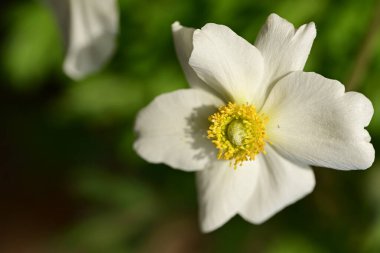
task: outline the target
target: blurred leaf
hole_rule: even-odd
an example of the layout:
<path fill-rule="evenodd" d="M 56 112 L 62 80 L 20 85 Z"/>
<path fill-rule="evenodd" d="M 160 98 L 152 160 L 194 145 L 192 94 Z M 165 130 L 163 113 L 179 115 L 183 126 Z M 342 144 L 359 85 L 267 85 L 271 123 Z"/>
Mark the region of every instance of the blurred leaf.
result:
<path fill-rule="evenodd" d="M 155 205 L 154 196 L 153 192 L 149 188 L 149 187 L 141 182 L 130 178 L 126 175 L 117 176 L 116 174 L 107 172 L 107 171 L 92 167 L 91 169 L 83 169 L 74 174 L 75 185 L 74 188 L 77 194 L 89 201 L 104 205 L 107 205 L 117 210 L 125 210 L 128 212 L 132 212 L 138 215 L 151 215 Z"/>
<path fill-rule="evenodd" d="M 376 161 L 372 167 L 367 171 L 366 178 L 367 179 L 365 187 L 366 196 L 373 209 L 374 207 L 380 219 L 380 192 L 379 188 L 380 178 L 380 165 L 378 161 Z"/>
<path fill-rule="evenodd" d="M 128 79 L 108 73 L 93 76 L 77 83 L 74 83 L 69 87 L 58 101 L 55 113 L 60 117 L 67 120 L 72 120 L 77 119 L 104 124 L 111 123 L 116 120 L 132 116 L 143 104 L 143 98 L 144 94 L 143 85 L 135 85 Z"/>
<path fill-rule="evenodd" d="M 163 93 L 174 91 L 180 89 L 189 88 L 189 85 L 185 79 L 184 73 L 183 73 L 181 68 L 180 68 L 178 63 L 177 67 L 171 66 L 162 66 L 155 74 L 155 75 L 150 78 L 147 83 L 147 90 L 149 91 L 148 95 L 150 96 L 149 102 L 157 96 Z"/>
<path fill-rule="evenodd" d="M 145 223 L 137 220 L 133 220 L 133 217 L 124 216 L 117 213 L 115 214 L 110 213 L 108 214 L 95 215 L 88 218 L 84 218 L 81 222 L 72 228 L 62 237 L 51 243 L 52 252 L 61 252 L 80 253 L 84 252 L 89 253 L 105 253 L 107 252 L 118 253 L 135 252 L 131 250 L 137 247 L 136 244 L 137 239 L 144 229 Z"/>
<path fill-rule="evenodd" d="M 315 243 L 310 241 L 305 237 L 301 235 L 292 234 L 284 237 L 283 238 L 279 238 L 269 245 L 269 249 L 265 252 L 270 253 L 292 253 L 296 252 L 309 253 L 324 253 L 329 251 L 326 251 L 322 248 L 320 243 Z"/>
<path fill-rule="evenodd" d="M 313 21 L 315 17 L 319 14 L 323 13 L 326 9 L 328 4 L 328 0 L 313 1 L 307 0 L 294 0 L 292 1 L 281 1 L 276 5 L 272 11 L 285 18 L 291 22 L 297 27 L 305 23 Z"/>
<path fill-rule="evenodd" d="M 32 1 L 21 5 L 6 14 L 11 27 L 10 32 L 7 38 L 3 50 L 3 63 L 6 70 L 12 83 L 16 89 L 24 90 L 35 89 L 42 85 L 42 81 L 52 70 L 58 66 L 61 59 L 62 52 L 61 43 L 59 40 L 59 35 L 55 21 L 46 7 L 36 2 Z"/>
<path fill-rule="evenodd" d="M 317 26 L 318 32 L 316 42 L 319 42 L 318 49 L 314 54 L 314 57 L 321 57 L 319 65 L 320 65 L 324 75 L 330 78 L 339 80 L 343 82 L 348 78 L 349 72 L 355 59 L 356 54 L 365 35 L 373 8 L 373 1 L 364 1 L 360 2 L 356 1 L 347 1 L 344 5 L 337 3 L 332 5 L 330 12 L 333 15 L 323 16 Z"/>
<path fill-rule="evenodd" d="M 379 72 L 380 66 L 380 32 L 379 34 L 375 50 L 370 68 L 366 76 L 365 80 L 363 80 L 363 92 L 371 101 L 374 107 L 374 115 L 372 120 L 368 128 L 371 136 L 375 136 L 380 137 L 380 97 L 380 70 Z"/>
<path fill-rule="evenodd" d="M 378 217 L 376 221 L 372 223 L 372 226 L 367 235 L 364 244 L 363 251 L 361 252 L 366 253 L 378 253 L 380 250 L 380 215 L 378 215 Z"/>

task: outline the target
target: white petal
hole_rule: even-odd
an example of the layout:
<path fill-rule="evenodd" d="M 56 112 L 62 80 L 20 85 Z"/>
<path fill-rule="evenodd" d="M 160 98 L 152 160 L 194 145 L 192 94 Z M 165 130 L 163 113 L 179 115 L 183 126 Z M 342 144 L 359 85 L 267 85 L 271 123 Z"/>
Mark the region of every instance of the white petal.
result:
<path fill-rule="evenodd" d="M 266 70 L 263 85 L 263 89 L 267 90 L 267 95 L 277 80 L 290 72 L 303 69 L 311 49 L 316 33 L 315 24 L 311 23 L 303 25 L 296 30 L 292 24 L 275 14 L 271 14 L 262 28 L 256 40 L 255 45 L 260 51 L 263 56 Z"/>
<path fill-rule="evenodd" d="M 371 103 L 364 95 L 354 92 L 344 92 L 344 86 L 338 81 L 325 78 L 317 74 L 298 71 L 290 74 L 279 81 L 272 90 L 263 108 L 263 112 L 267 113 L 269 120 L 267 127 L 267 133 L 275 148 L 289 158 L 308 164 L 345 170 L 354 169 L 365 169 L 371 166 L 374 160 L 374 149 L 370 141 L 370 136 L 364 128 L 368 125 L 373 114 L 373 108 Z"/>
<path fill-rule="evenodd" d="M 220 161 L 213 163 L 211 167 L 197 173 L 197 182 L 200 207 L 200 214 L 201 228 L 203 232 L 210 232 L 220 227 L 236 214 L 246 202 L 252 193 L 254 188 L 259 170 L 261 169 L 259 159 L 252 162 L 246 162 L 235 170 L 230 165 L 230 161 Z"/>
<path fill-rule="evenodd" d="M 252 194 L 247 202 L 239 212 L 243 218 L 250 222 L 258 224 L 263 222 L 287 206 L 295 202 L 310 193 L 314 189 L 315 183 L 315 179 L 314 174 L 311 168 L 305 165 L 298 165 L 280 156 L 274 149 L 269 146 L 266 147 L 267 154 L 263 155 L 264 163 L 262 167 L 258 168 L 258 179 Z"/>
<path fill-rule="evenodd" d="M 79 79 L 100 69 L 111 56 L 115 47 L 115 37 L 117 33 L 119 20 L 116 0 L 49 0 L 58 17 L 60 26 L 64 37 L 66 48 L 66 55 L 64 63 L 64 70 L 67 75 L 75 79 Z"/>
<path fill-rule="evenodd" d="M 216 111 L 218 106 L 222 105 L 222 101 L 214 96 L 204 91 L 200 90 L 189 89 L 187 90 L 180 90 L 158 96 L 145 108 L 138 114 L 135 126 L 135 131 L 139 134 L 134 146 L 138 154 L 146 160 L 152 163 L 164 163 L 174 168 L 188 171 L 199 170 L 203 169 L 212 160 L 216 159 L 216 149 L 214 145 L 207 137 L 207 130 L 209 125 L 208 116 L 212 114 Z"/>
<path fill-rule="evenodd" d="M 209 89 L 207 85 L 201 80 L 190 66 L 189 63 L 189 59 L 193 49 L 193 34 L 195 30 L 194 28 L 184 27 L 178 22 L 172 23 L 172 32 L 174 40 L 175 47 L 178 59 L 184 72 L 189 85 L 193 88 Z"/>
<path fill-rule="evenodd" d="M 243 103 L 247 102 L 254 103 L 261 99 L 261 88 L 260 86 L 264 70 L 263 59 L 259 51 L 252 45 L 239 36 L 226 26 L 213 24 L 207 24 L 200 30 L 196 30 L 193 35 L 193 42 L 194 48 L 189 61 L 190 66 L 194 69 L 198 76 L 213 89 L 218 91 L 222 94 L 224 99 L 229 101 Z"/>

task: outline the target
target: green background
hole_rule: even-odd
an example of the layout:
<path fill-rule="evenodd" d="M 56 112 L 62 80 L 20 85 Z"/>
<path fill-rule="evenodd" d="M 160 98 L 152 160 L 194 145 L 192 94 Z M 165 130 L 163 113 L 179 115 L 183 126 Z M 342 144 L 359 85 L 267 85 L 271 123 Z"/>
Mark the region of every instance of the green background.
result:
<path fill-rule="evenodd" d="M 314 20 L 317 27 L 317 36 L 305 69 L 339 80 L 369 97 L 374 105 L 375 113 L 369 128 L 375 148 L 380 148 L 380 3 L 372 0 L 320 1 L 202 0 L 120 0 L 120 28 L 117 51 L 105 68 L 84 80 L 76 82 L 66 77 L 61 70 L 64 53 L 58 30 L 51 12 L 41 1 L 2 1 L 0 13 L 0 77 L 0 204 L 0 252 L 68 252 L 72 253 L 175 252 L 266 252 L 271 253 L 380 252 L 380 165 L 377 161 L 366 171 L 345 172 L 319 168 L 315 169 L 317 184 L 313 193 L 279 213 L 260 226 L 250 224 L 239 217 L 234 218 L 220 229 L 210 234 L 201 234 L 198 226 L 196 189 L 194 182 L 194 174 L 173 170 L 164 165 L 152 165 L 139 158 L 132 149 L 134 137 L 133 126 L 136 113 L 157 95 L 188 86 L 175 54 L 170 26 L 176 20 L 187 26 L 200 27 L 209 22 L 225 24 L 252 43 L 269 13 L 275 12 L 297 26 Z"/>

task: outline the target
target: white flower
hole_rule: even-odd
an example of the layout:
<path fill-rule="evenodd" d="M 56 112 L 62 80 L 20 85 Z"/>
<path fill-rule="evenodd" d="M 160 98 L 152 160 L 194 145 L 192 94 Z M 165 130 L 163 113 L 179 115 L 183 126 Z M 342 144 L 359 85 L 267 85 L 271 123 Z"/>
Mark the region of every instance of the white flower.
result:
<path fill-rule="evenodd" d="M 374 151 L 368 132 L 363 128 L 368 125 L 373 114 L 372 104 L 364 95 L 354 92 L 345 92 L 344 86 L 338 81 L 325 78 L 319 74 L 302 72 L 316 34 L 314 22 L 304 25 L 296 30 L 291 23 L 272 13 L 267 20 L 253 46 L 224 25 L 208 24 L 199 30 L 183 27 L 177 21 L 172 27 L 177 54 L 191 88 L 164 94 L 158 97 L 139 113 L 135 127 L 138 137 L 133 147 L 141 157 L 152 163 L 164 163 L 174 168 L 189 171 L 197 171 L 197 181 L 200 203 L 200 215 L 202 231 L 208 232 L 218 228 L 238 213 L 247 221 L 258 224 L 263 222 L 282 209 L 310 193 L 314 189 L 315 179 L 310 165 L 328 167 L 342 170 L 365 169 L 371 166 L 374 160 Z"/>
<path fill-rule="evenodd" d="M 57 17 L 64 41 L 66 49 L 66 54 L 63 66 L 64 72 L 73 79 L 80 79 L 100 69 L 110 57 L 114 51 L 115 47 L 115 39 L 118 29 L 119 18 L 116 0 L 47 0 Z"/>

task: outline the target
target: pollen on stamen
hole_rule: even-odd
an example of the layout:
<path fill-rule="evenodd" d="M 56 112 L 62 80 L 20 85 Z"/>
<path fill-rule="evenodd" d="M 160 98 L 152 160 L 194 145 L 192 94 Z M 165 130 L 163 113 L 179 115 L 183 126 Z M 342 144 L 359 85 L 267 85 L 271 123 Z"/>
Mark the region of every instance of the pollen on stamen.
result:
<path fill-rule="evenodd" d="M 245 104 L 240 105 L 229 102 L 228 104 L 219 108 L 217 112 L 209 116 L 209 120 L 211 123 L 208 130 L 208 137 L 215 145 L 218 150 L 218 159 L 229 160 L 231 161 L 231 166 L 235 169 L 245 161 L 250 161 L 255 159 L 256 155 L 262 152 L 266 153 L 264 149 L 267 138 L 265 130 L 265 126 L 268 121 L 268 117 L 258 113 L 253 105 Z"/>

